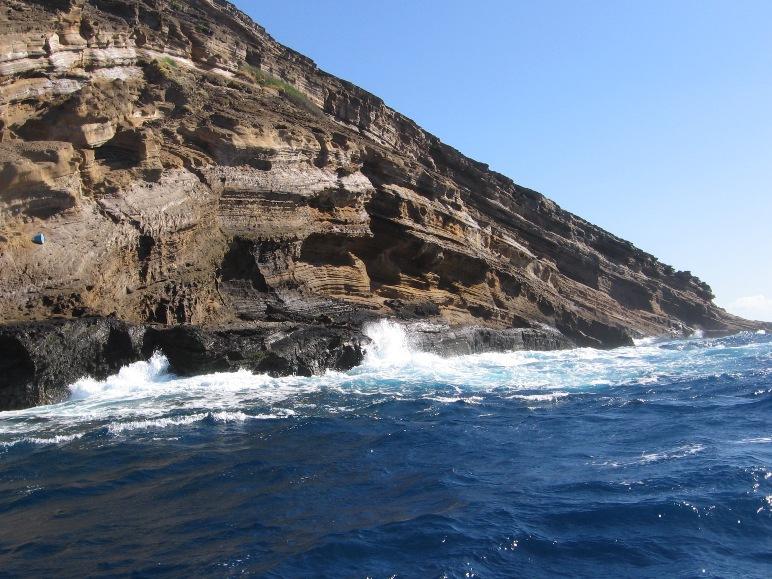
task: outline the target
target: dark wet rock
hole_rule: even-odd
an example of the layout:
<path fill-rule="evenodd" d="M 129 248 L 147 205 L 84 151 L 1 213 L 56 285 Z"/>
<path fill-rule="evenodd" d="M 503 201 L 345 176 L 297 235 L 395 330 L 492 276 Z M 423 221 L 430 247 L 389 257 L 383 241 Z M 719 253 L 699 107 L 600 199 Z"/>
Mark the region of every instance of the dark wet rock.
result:
<path fill-rule="evenodd" d="M 296 324 L 242 324 L 230 327 L 205 328 L 188 325 L 169 327 L 129 325 L 114 318 L 81 318 L 12 324 L 0 327 L 0 411 L 17 409 L 63 401 L 69 396 L 69 385 L 86 376 L 101 380 L 116 373 L 125 365 L 149 358 L 153 352 L 160 352 L 168 358 L 172 371 L 179 375 L 189 376 L 214 372 L 229 372 L 243 369 L 277 376 L 318 374 L 328 369 L 347 370 L 362 362 L 367 339 L 360 331 L 349 326 L 331 327 Z"/>
<path fill-rule="evenodd" d="M 541 329 L 526 328 L 514 329 L 495 329 L 478 326 L 452 327 L 428 324 L 407 325 L 407 333 L 411 345 L 422 351 L 432 352 L 444 356 L 475 354 L 489 352 L 500 352 L 530 350 L 556 350 L 574 347 L 575 343 L 556 330 L 547 328 Z"/>
<path fill-rule="evenodd" d="M 144 328 L 132 326 L 113 318 L 83 318 L 75 320 L 54 320 L 13 324 L 0 327 L 0 410 L 20 409 L 36 405 L 55 403 L 66 399 L 69 394 L 68 385 L 85 376 L 101 379 L 115 373 L 124 365 L 143 359 L 148 354 L 143 350 Z"/>
<path fill-rule="evenodd" d="M 349 327 L 329 327 L 305 325 L 273 324 L 258 324 L 224 328 L 206 328 L 184 325 L 167 328 L 154 328 L 148 331 L 153 348 L 166 355 L 174 372 L 180 375 L 193 375 L 242 369 L 274 375 L 302 375 L 307 376 L 320 373 L 328 369 L 347 370 L 359 364 L 363 360 L 365 339 L 360 332 Z"/>

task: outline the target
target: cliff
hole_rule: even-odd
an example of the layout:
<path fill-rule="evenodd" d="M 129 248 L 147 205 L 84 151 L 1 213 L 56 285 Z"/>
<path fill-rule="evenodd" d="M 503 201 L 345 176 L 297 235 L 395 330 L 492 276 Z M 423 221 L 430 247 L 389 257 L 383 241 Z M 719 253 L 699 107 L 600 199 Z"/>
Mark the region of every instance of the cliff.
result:
<path fill-rule="evenodd" d="M 220 0 L 5 0 L 0 17 L 0 322 L 15 324 L 60 318 L 113 318 L 137 327 L 266 328 L 273 324 L 353 328 L 368 318 L 391 317 L 497 330 L 555 328 L 572 344 L 607 347 L 629 343 L 632 336 L 704 332 L 728 332 L 758 327 L 714 306 L 710 288 L 691 274 L 675 270 L 623 240 L 559 208 L 554 202 L 467 158 L 363 90 L 319 70 L 311 60 L 283 46 L 230 4 Z M 32 242 L 37 232 L 46 235 L 43 245 Z M 42 394 L 31 403 L 57 398 Z"/>

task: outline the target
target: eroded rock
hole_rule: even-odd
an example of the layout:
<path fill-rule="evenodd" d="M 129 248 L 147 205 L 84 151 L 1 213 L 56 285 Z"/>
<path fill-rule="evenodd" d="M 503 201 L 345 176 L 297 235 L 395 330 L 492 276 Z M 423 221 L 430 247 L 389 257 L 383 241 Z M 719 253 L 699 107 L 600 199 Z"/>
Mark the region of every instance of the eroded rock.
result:
<path fill-rule="evenodd" d="M 113 318 L 85 318 L 70 320 L 61 319 L 3 325 L 0 329 L 0 411 L 61 402 L 70 396 L 69 385 L 84 377 L 103 379 L 128 364 L 149 358 L 152 353 L 159 352 L 168 358 L 171 371 L 179 375 L 246 370 L 280 376 L 295 374 L 309 376 L 329 369 L 348 370 L 362 361 L 368 340 L 357 327 L 342 325 L 332 326 L 280 323 L 257 323 L 205 328 L 187 325 L 169 327 L 132 325 Z"/>
<path fill-rule="evenodd" d="M 143 351 L 144 328 L 132 326 L 113 318 L 84 318 L 76 320 L 53 320 L 5 325 L 0 328 L 0 410 L 19 409 L 37 405 L 60 402 L 70 395 L 68 385 L 85 376 L 101 379 L 115 373 L 124 365 L 143 359 L 148 353 Z"/>

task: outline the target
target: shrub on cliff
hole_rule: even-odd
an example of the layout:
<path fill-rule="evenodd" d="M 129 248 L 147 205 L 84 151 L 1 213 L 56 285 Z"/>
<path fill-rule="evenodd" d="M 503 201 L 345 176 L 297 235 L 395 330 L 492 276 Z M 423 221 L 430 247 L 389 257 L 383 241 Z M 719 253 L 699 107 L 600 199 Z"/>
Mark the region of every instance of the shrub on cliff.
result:
<path fill-rule="evenodd" d="M 255 66 L 245 63 L 241 65 L 239 72 L 241 76 L 256 83 L 261 86 L 275 89 L 288 100 L 298 107 L 315 115 L 321 115 L 320 109 L 308 99 L 308 97 L 294 86 L 281 79 L 276 77 L 265 71 Z"/>

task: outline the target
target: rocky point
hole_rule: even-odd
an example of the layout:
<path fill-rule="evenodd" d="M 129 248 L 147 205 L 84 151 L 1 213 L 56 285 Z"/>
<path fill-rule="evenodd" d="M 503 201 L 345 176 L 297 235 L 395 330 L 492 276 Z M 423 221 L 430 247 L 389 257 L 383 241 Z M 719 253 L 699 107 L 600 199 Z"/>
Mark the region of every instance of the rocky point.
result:
<path fill-rule="evenodd" d="M 179 374 L 244 368 L 275 373 L 309 373 L 359 364 L 367 340 L 360 330 L 366 321 L 387 317 L 409 321 L 417 344 L 451 353 L 520 348 L 615 347 L 643 335 L 731 332 L 761 327 L 715 307 L 710 287 L 687 272 L 677 271 L 629 243 L 559 208 L 554 202 L 454 150 L 364 90 L 319 70 L 313 61 L 275 42 L 261 27 L 223 0 L 6 0 L 0 8 L 0 323 L 0 408 L 17 408 L 66 398 L 66 385 L 84 374 L 102 376 L 160 349 Z"/>

